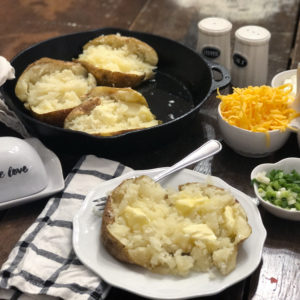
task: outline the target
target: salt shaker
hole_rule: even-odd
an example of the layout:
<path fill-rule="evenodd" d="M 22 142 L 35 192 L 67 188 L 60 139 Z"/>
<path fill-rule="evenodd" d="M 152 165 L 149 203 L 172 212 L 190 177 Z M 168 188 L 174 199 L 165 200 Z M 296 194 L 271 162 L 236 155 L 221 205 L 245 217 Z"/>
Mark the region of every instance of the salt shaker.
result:
<path fill-rule="evenodd" d="M 266 84 L 267 81 L 268 69 L 269 42 L 271 37 L 270 33 L 265 27 L 251 25 L 249 26 L 244 26 L 238 29 L 235 33 L 235 42 L 233 54 L 232 74 L 232 85 L 235 87 L 257 86 Z"/>
<path fill-rule="evenodd" d="M 198 36 L 197 51 L 203 55 L 207 58 L 222 65 L 230 71 L 231 65 L 231 45 L 230 40 L 232 25 L 228 20 L 222 18 L 214 17 L 209 17 L 201 20 L 198 24 Z"/>

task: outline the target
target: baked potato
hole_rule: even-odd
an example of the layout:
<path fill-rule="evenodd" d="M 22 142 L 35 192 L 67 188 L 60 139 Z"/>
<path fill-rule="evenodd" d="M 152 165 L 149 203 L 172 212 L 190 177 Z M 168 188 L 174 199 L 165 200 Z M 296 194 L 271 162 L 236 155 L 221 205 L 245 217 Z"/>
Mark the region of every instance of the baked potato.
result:
<path fill-rule="evenodd" d="M 86 96 L 86 100 L 80 105 L 72 110 L 65 119 L 64 124 L 64 128 L 85 132 L 97 136 L 111 136 L 120 134 L 126 132 L 151 127 L 159 124 L 160 123 L 151 112 L 148 106 L 146 99 L 138 92 L 130 88 L 117 88 L 101 86 L 103 87 L 98 86 L 91 90 L 91 92 Z"/>
<path fill-rule="evenodd" d="M 75 62 L 71 62 L 43 57 L 31 64 L 23 71 L 16 84 L 15 91 L 16 96 L 23 102 L 25 107 L 29 110 L 34 117 L 44 122 L 54 125 L 62 127 L 66 115 L 75 107 L 82 103 L 82 97 L 96 86 L 96 80 L 93 75 L 89 73 L 81 64 Z"/>
<path fill-rule="evenodd" d="M 155 50 L 148 44 L 132 37 L 121 36 L 120 34 L 112 34 L 108 35 L 102 35 L 90 41 L 83 46 L 83 52 L 81 53 L 76 61 L 80 62 L 84 67 L 96 77 L 99 86 L 124 87 L 136 87 L 144 81 L 153 78 L 155 69 L 158 62 L 158 56 Z"/>
<path fill-rule="evenodd" d="M 109 194 L 105 209 L 103 214 L 100 238 L 104 246 L 110 254 L 120 261 L 138 265 L 157 273 L 185 276 L 192 271 L 201 272 L 206 272 L 215 266 L 221 274 L 225 275 L 231 272 L 235 267 L 239 244 L 251 234 L 251 228 L 247 221 L 247 217 L 242 207 L 229 192 L 212 185 L 197 183 L 188 183 L 180 186 L 178 191 L 166 190 L 146 175 L 125 180 Z"/>

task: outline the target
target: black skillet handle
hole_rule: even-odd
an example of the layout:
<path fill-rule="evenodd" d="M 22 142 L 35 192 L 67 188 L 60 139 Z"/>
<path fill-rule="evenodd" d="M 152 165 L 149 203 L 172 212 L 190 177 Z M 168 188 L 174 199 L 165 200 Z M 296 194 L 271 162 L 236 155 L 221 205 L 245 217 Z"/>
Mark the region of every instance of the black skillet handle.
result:
<path fill-rule="evenodd" d="M 221 65 L 205 59 L 210 69 L 212 77 L 212 83 L 211 87 L 210 92 L 211 93 L 215 91 L 219 88 L 223 88 L 227 86 L 231 81 L 231 77 L 229 72 L 226 68 Z M 216 80 L 214 77 L 214 72 L 212 71 L 215 71 L 221 74 L 221 78 L 220 80 Z"/>

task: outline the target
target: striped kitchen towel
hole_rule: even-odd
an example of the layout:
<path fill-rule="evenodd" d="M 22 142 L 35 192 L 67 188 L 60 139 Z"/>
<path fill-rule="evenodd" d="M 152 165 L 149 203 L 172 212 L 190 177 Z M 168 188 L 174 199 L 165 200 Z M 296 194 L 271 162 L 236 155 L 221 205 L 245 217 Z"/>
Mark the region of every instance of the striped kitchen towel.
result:
<path fill-rule="evenodd" d="M 131 170 L 117 162 L 97 157 L 93 155 L 88 155 L 81 158 L 66 179 L 64 191 L 49 200 L 43 211 L 36 220 L 21 237 L 10 254 L 7 261 L 3 265 L 0 272 L 0 299 L 43 299 L 47 300 L 54 299 L 104 299 L 108 292 L 110 287 L 78 260 L 72 248 L 72 223 L 74 215 L 79 209 L 87 193 L 101 182 L 117 177 Z"/>

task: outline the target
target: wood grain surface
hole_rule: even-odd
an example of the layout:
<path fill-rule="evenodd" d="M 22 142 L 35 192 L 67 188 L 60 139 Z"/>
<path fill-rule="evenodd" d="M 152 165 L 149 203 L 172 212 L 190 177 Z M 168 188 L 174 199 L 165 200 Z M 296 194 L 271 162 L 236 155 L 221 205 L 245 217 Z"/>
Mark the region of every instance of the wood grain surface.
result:
<path fill-rule="evenodd" d="M 232 48 L 234 48 L 234 31 L 241 26 L 253 24 L 266 27 L 272 34 L 270 43 L 268 84 L 276 73 L 289 68 L 295 68 L 300 60 L 300 41 L 299 0 L 254 0 L 250 1 L 218 0 L 166 0 L 162 1 L 156 0 L 56 0 L 48 1 L 22 0 L 16 1 L 2 0 L 0 12 L 0 54 L 10 59 L 22 50 L 33 44 L 55 36 L 104 27 L 115 27 L 156 34 L 176 40 L 195 50 L 197 41 L 197 24 L 200 19 L 210 16 L 220 16 L 228 19 L 233 23 L 232 38 Z M 251 276 L 218 295 L 200 299 L 253 299 L 257 300 L 272 299 L 300 299 L 300 238 L 299 223 L 276 218 L 260 207 L 263 221 L 268 233 L 261 264 Z M 135 169 L 145 169 L 171 165 L 210 138 L 222 139 L 217 127 L 216 118 L 216 109 L 218 102 L 214 94 L 207 101 L 185 134 L 163 145 L 158 145 L 154 150 L 120 155 L 116 154 L 113 158 Z M 284 147 L 269 157 L 258 159 L 245 158 L 236 154 L 225 143 L 222 152 L 211 159 L 203 161 L 197 166 L 198 170 L 218 176 L 230 184 L 253 197 L 253 189 L 250 183 L 250 172 L 258 164 L 265 162 L 274 162 L 289 156 L 300 156 L 295 134 L 293 134 Z M 48 199 L 43 200 L 0 212 L 0 266 L 5 261 L 9 253 L 22 234 L 34 221 Z M 66 176 L 78 159 L 78 155 L 61 152 L 57 153 L 63 165 L 64 174 Z M 118 289 L 112 289 L 107 299 L 142 299 L 142 298 Z M 0 123 L 0 136 L 17 134 Z"/>

